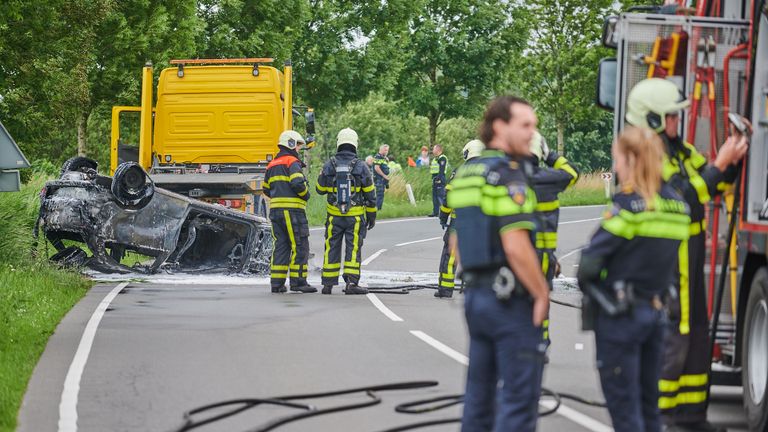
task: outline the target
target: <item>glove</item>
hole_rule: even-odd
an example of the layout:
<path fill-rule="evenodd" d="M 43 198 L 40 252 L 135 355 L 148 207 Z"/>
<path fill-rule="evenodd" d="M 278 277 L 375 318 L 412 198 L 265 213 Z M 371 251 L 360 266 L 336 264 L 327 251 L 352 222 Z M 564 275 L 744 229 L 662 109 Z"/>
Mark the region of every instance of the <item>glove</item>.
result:
<path fill-rule="evenodd" d="M 549 157 L 550 153 L 550 150 L 547 144 L 546 140 L 542 135 L 541 140 L 542 160 L 547 161 Z"/>
<path fill-rule="evenodd" d="M 367 230 L 372 230 L 375 225 L 376 216 L 376 212 L 370 212 L 366 214 L 367 224 Z"/>
<path fill-rule="evenodd" d="M 550 167 L 554 167 L 555 163 L 560 156 L 555 150 L 549 152 L 548 156 L 544 159 L 544 162 Z"/>

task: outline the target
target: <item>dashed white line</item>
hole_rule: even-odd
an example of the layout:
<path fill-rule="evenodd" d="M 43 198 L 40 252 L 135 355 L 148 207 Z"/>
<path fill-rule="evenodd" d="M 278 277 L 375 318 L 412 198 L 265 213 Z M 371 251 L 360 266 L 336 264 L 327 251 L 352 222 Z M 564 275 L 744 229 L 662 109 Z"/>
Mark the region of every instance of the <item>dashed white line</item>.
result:
<path fill-rule="evenodd" d="M 387 249 L 381 249 L 376 252 L 370 256 L 361 263 L 362 266 L 366 266 L 375 259 L 383 253 L 387 251 Z"/>
<path fill-rule="evenodd" d="M 123 282 L 118 285 L 109 292 L 100 303 L 92 315 L 87 324 L 65 379 L 64 386 L 59 407 L 59 413 L 58 432 L 76 432 L 78 415 L 77 412 L 77 405 L 80 386 L 80 382 L 95 336 L 98 326 L 105 312 L 113 299 L 117 296 L 119 292 L 129 284 L 129 282 Z"/>
<path fill-rule="evenodd" d="M 442 236 L 438 236 L 438 237 L 429 238 L 425 239 L 407 242 L 401 243 L 394 245 L 397 247 L 409 245 L 419 243 L 437 240 L 442 238 Z"/>
<path fill-rule="evenodd" d="M 469 361 L 468 357 L 457 351 L 451 348 L 421 331 L 413 330 L 409 332 L 428 344 L 442 353 L 453 359 L 461 364 L 468 366 Z"/>
<path fill-rule="evenodd" d="M 366 296 L 373 304 L 376 308 L 391 320 L 397 322 L 401 322 L 404 320 L 401 318 L 384 305 L 381 301 L 375 294 L 370 293 Z"/>

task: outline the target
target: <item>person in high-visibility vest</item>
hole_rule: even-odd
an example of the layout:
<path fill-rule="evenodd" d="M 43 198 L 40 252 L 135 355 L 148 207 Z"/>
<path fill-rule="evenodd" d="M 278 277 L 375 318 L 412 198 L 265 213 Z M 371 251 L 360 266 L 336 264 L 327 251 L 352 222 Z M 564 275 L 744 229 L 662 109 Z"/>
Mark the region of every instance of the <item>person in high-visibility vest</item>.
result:
<path fill-rule="evenodd" d="M 447 174 L 449 167 L 448 159 L 443 153 L 443 149 L 440 144 L 436 144 L 433 148 L 433 155 L 435 156 L 430 163 L 430 172 L 432 179 L 432 193 L 433 209 L 429 217 L 434 217 L 438 216 L 440 207 L 445 201 L 446 197 L 445 192 L 445 188 L 447 181 Z"/>
<path fill-rule="evenodd" d="M 308 183 L 302 171 L 302 163 L 299 158 L 298 150 L 305 145 L 305 139 L 296 131 L 288 130 L 281 133 L 278 143 L 279 152 L 275 158 L 268 164 L 263 185 L 263 194 L 270 198 L 269 217 L 272 223 L 274 246 L 271 264 L 271 292 L 276 293 L 286 292 L 285 281 L 290 275 L 290 290 L 306 293 L 312 293 L 318 290 L 307 283 L 309 248 L 309 229 L 305 210 L 309 195 Z"/>
<path fill-rule="evenodd" d="M 661 394 L 658 403 L 667 431 L 674 432 L 702 431 L 713 432 L 725 430 L 708 423 L 706 414 L 709 376 L 709 333 L 704 276 L 705 246 L 706 234 L 705 206 L 714 196 L 723 192 L 728 184 L 735 180 L 735 165 L 746 153 L 748 145 L 745 136 L 731 136 L 720 148 L 715 159 L 711 164 L 690 144 L 684 141 L 679 134 L 680 116 L 689 103 L 673 82 L 659 78 L 651 78 L 638 82 L 628 95 L 626 121 L 631 125 L 651 129 L 658 133 L 664 144 L 665 156 L 662 168 L 663 179 L 681 195 L 690 208 L 690 238 L 682 243 L 679 253 L 679 276 L 675 284 L 677 292 L 670 304 L 670 324 L 667 332 L 659 390 Z"/>

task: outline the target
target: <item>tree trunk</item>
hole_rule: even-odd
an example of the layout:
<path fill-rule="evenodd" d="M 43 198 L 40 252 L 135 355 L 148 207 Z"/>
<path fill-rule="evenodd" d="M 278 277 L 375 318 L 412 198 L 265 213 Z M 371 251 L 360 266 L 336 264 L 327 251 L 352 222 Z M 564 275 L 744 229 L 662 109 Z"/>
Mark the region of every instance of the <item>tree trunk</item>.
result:
<path fill-rule="evenodd" d="M 560 122 L 558 122 L 557 125 L 557 153 L 564 156 L 565 155 L 564 150 L 564 132 L 565 126 Z"/>
<path fill-rule="evenodd" d="M 80 115 L 77 122 L 77 152 L 78 156 L 86 156 L 87 145 L 86 141 L 87 131 L 87 125 L 90 113 L 89 111 L 83 111 Z"/>
<path fill-rule="evenodd" d="M 428 117 L 429 123 L 429 140 L 430 148 L 436 144 L 436 132 L 438 125 L 438 120 L 439 114 L 435 112 L 431 112 Z"/>

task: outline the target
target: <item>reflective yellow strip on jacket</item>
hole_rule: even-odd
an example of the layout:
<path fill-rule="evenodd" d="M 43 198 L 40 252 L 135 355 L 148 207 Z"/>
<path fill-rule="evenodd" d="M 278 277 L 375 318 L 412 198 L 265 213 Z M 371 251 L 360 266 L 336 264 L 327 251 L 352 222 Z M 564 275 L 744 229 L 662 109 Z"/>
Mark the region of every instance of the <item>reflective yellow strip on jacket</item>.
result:
<path fill-rule="evenodd" d="M 700 391 L 696 392 L 687 392 L 679 393 L 674 397 L 659 397 L 658 405 L 660 409 L 669 409 L 674 408 L 680 405 L 686 405 L 697 404 L 705 402 L 707 398 L 707 394 L 706 391 Z"/>
<path fill-rule="evenodd" d="M 701 220 L 703 221 L 691 223 L 689 233 L 691 237 L 701 234 L 701 233 L 706 231 L 706 220 Z"/>
<path fill-rule="evenodd" d="M 533 213 L 536 206 L 536 196 L 530 188 L 525 187 L 525 199 L 523 204 L 518 204 L 509 194 L 508 186 L 495 186 L 486 184 L 485 179 L 481 177 L 468 177 L 454 180 L 454 188 L 448 195 L 448 206 L 455 209 L 470 207 L 479 207 L 484 214 L 491 216 L 505 216 L 526 213 Z"/>
<path fill-rule="evenodd" d="M 578 178 L 578 173 L 569 165 L 568 161 L 565 157 L 561 156 L 555 161 L 555 163 L 552 168 L 564 171 L 573 177 L 569 183 L 568 187 L 573 186 Z"/>
<path fill-rule="evenodd" d="M 270 208 L 274 208 L 287 209 L 291 208 L 294 209 L 306 209 L 306 201 L 300 198 L 292 197 L 275 197 L 270 200 Z"/>
<path fill-rule="evenodd" d="M 689 238 L 689 230 L 690 218 L 686 215 L 651 211 L 649 212 L 633 213 L 627 210 L 621 209 L 619 214 L 609 218 L 604 219 L 602 223 L 603 228 L 614 235 L 628 239 L 632 239 L 637 236 L 643 237 L 662 238 L 677 240 L 685 240 Z"/>
<path fill-rule="evenodd" d="M 547 212 L 556 210 L 560 208 L 560 204 L 558 199 L 554 201 L 544 202 L 538 202 L 535 210 L 538 212 Z"/>
<path fill-rule="evenodd" d="M 536 232 L 536 249 L 556 249 L 557 245 L 557 232 Z"/>
<path fill-rule="evenodd" d="M 707 374 L 695 374 L 691 375 L 681 375 L 677 381 L 659 379 L 659 391 L 665 393 L 673 393 L 678 391 L 682 387 L 703 387 L 707 385 L 708 379 Z"/>
<path fill-rule="evenodd" d="M 372 191 L 376 188 L 375 187 L 372 183 L 371 185 L 363 187 L 362 186 L 362 191 L 367 193 Z"/>
<path fill-rule="evenodd" d="M 326 208 L 329 215 L 336 216 L 360 216 L 364 214 L 366 210 L 366 208 L 362 206 L 354 206 L 350 207 L 347 213 L 342 213 L 339 208 L 330 204 L 327 204 Z"/>
<path fill-rule="evenodd" d="M 289 176 L 285 176 L 281 175 L 271 176 L 268 181 L 269 186 L 270 185 L 278 181 L 290 182 L 292 180 L 296 178 L 303 178 L 303 174 L 301 173 L 294 173 Z"/>

